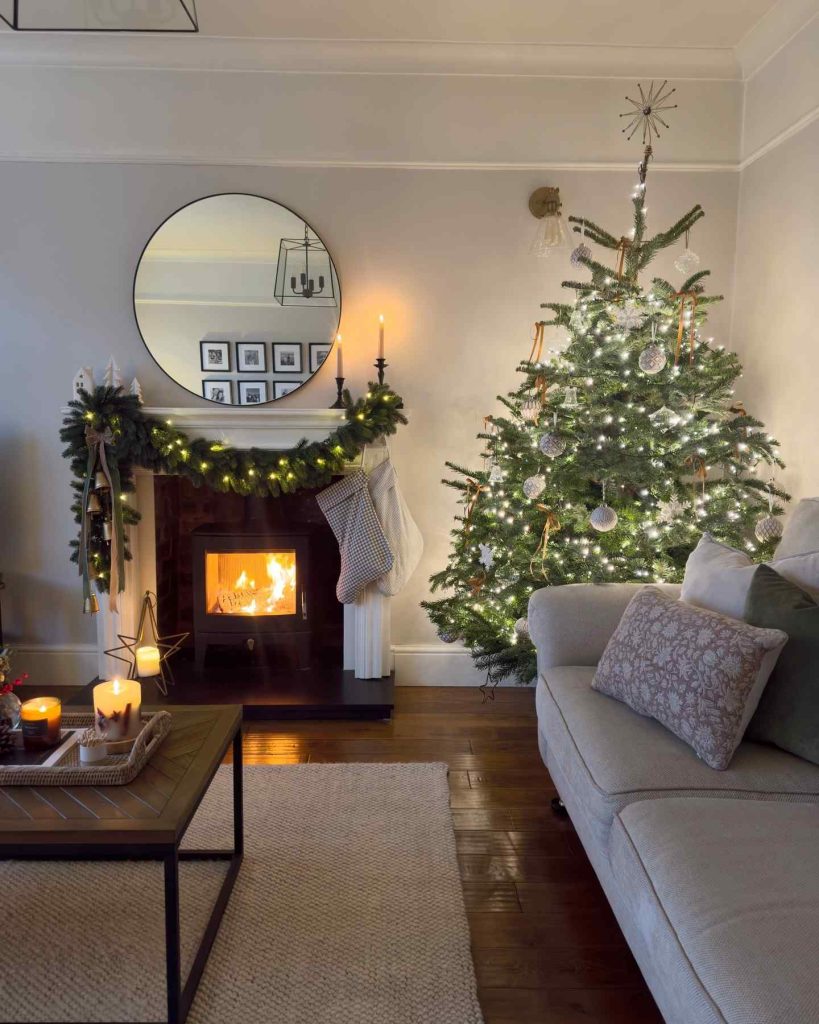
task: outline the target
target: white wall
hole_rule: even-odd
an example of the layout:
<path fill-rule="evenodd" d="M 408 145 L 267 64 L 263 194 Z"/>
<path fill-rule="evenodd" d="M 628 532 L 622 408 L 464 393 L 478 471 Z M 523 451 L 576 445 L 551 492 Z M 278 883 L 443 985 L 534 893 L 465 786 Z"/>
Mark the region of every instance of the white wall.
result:
<path fill-rule="evenodd" d="M 619 234 L 630 227 L 630 193 L 640 149 L 621 137 L 617 117 L 627 85 L 618 80 L 409 76 L 292 76 L 0 68 L 0 88 L 14 94 L 0 142 L 3 258 L 0 268 L 0 342 L 3 382 L 0 416 L 0 564 L 8 579 L 3 620 L 20 646 L 91 644 L 94 624 L 81 616 L 78 578 L 66 555 L 75 528 L 68 513 L 69 469 L 60 457 L 57 433 L 72 376 L 80 365 L 103 366 L 112 351 L 128 376 L 138 373 L 150 405 L 197 404 L 148 359 L 133 320 L 131 295 L 134 267 L 147 238 L 171 211 L 199 196 L 236 189 L 281 200 L 306 217 L 330 247 L 342 281 L 346 373 L 354 391 L 364 388 L 375 353 L 377 312 L 387 315 L 388 380 L 404 395 L 410 422 L 392 442 L 398 470 L 427 543 L 424 560 L 407 589 L 395 600 L 393 635 L 400 681 L 471 679 L 468 659 L 440 646 L 418 602 L 427 595 L 427 577 L 445 562 L 455 496 L 439 484 L 445 459 L 475 464 L 482 417 L 495 408 L 494 395 L 515 386 L 515 364 L 528 353 L 530 329 L 543 301 L 557 297 L 569 264 L 538 261 L 526 254 L 536 224 L 527 211 L 527 195 L 540 184 L 559 185 L 567 212 L 587 215 Z M 738 176 L 728 171 L 738 159 L 740 88 L 736 81 L 681 82 L 679 120 L 657 150 L 664 164 L 649 176 L 649 223 L 663 228 L 697 201 L 708 214 L 691 241 L 730 300 L 714 314 L 713 333 L 725 340 L 729 321 Z M 334 395 L 332 367 L 324 367 L 311 383 L 285 402 L 298 406 L 329 405 Z M 45 682 L 67 664 L 65 652 L 35 660 Z M 656 269 L 672 275 L 669 257 Z M 218 165 L 203 159 L 218 151 Z M 196 163 L 178 163 L 193 152 Z"/>
<path fill-rule="evenodd" d="M 819 452 L 815 440 L 816 391 L 819 378 L 819 337 L 816 326 L 815 304 L 819 288 L 819 265 L 814 255 L 819 251 L 819 75 L 819 17 L 808 24 L 749 80 L 745 107 L 743 169 L 741 175 L 732 343 L 745 363 L 745 391 L 751 405 L 782 444 L 781 453 L 788 467 L 776 477 L 797 498 L 819 494 Z"/>

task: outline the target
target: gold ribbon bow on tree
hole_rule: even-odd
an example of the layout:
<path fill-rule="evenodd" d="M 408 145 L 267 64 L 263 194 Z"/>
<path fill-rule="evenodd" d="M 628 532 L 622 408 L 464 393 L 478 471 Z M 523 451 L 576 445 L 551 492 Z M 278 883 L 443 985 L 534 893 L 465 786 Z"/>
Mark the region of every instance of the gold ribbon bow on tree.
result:
<path fill-rule="evenodd" d="M 109 609 L 114 612 L 118 611 L 117 595 L 125 590 L 125 549 L 123 520 L 120 494 L 121 490 L 120 476 L 116 456 L 113 451 L 114 437 L 110 426 L 101 432 L 89 425 L 85 431 L 85 439 L 88 450 L 86 473 L 83 489 L 82 505 L 83 513 L 80 538 L 79 563 L 83 584 L 84 610 L 92 612 L 98 611 L 98 603 L 92 588 L 90 558 L 90 540 L 87 509 L 93 481 L 99 468 L 110 491 L 111 513 L 111 539 L 109 595 Z"/>
<path fill-rule="evenodd" d="M 685 319 L 686 307 L 690 304 L 691 321 L 689 325 L 689 362 L 693 365 L 694 357 L 695 327 L 695 318 L 698 302 L 698 295 L 694 292 L 676 292 L 673 297 L 680 300 L 680 305 L 678 323 L 678 332 L 674 357 L 674 366 L 678 364 L 685 331 Z"/>
<path fill-rule="evenodd" d="M 473 514 L 481 493 L 490 490 L 489 485 L 481 483 L 474 478 L 468 477 L 466 481 L 467 485 L 467 489 L 465 493 L 465 499 L 467 506 L 464 521 L 464 528 L 467 532 L 470 527 Z"/>
<path fill-rule="evenodd" d="M 529 363 L 541 363 L 544 340 L 545 323 L 541 321 L 534 323 L 532 338 L 532 346 L 528 360 Z"/>
<path fill-rule="evenodd" d="M 694 478 L 694 491 L 696 495 L 697 481 L 701 482 L 703 498 L 705 496 L 707 475 L 708 476 L 706 464 L 701 456 L 692 454 L 685 459 L 685 465 L 691 472 Z"/>
<path fill-rule="evenodd" d="M 626 256 L 634 244 L 632 239 L 622 236 L 617 247 L 618 256 L 616 270 L 618 281 L 622 280 L 625 267 Z"/>
<path fill-rule="evenodd" d="M 561 526 L 558 518 L 548 505 L 537 503 L 535 507 L 546 514 L 546 518 L 537 547 L 530 561 L 530 570 L 534 575 L 535 569 L 535 563 L 539 554 L 540 558 L 540 573 L 545 576 L 545 562 L 548 544 L 551 533 L 560 530 Z"/>

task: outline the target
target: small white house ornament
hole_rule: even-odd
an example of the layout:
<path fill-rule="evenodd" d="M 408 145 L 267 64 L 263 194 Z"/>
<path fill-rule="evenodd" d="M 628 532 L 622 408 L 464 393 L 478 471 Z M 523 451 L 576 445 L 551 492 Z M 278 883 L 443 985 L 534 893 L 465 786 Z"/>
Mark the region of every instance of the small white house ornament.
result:
<path fill-rule="evenodd" d="M 80 398 L 80 391 L 84 391 L 89 394 L 93 393 L 95 387 L 95 383 L 93 369 L 89 367 L 83 367 L 77 371 L 73 379 L 72 386 L 72 397 L 76 400 Z"/>

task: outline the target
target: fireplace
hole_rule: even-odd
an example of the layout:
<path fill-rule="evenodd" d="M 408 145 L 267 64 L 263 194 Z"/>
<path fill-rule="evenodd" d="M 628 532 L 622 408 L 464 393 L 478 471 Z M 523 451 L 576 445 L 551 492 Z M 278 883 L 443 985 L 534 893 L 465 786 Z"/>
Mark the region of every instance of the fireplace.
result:
<path fill-rule="evenodd" d="M 251 652 L 259 645 L 266 644 L 272 648 L 274 658 L 278 651 L 293 650 L 299 670 L 309 669 L 312 631 L 311 611 L 307 584 L 310 577 L 310 537 L 307 531 L 274 532 L 262 523 L 240 526 L 228 524 L 200 526 L 192 532 L 193 625 L 196 669 L 202 672 L 209 645 L 240 646 Z"/>

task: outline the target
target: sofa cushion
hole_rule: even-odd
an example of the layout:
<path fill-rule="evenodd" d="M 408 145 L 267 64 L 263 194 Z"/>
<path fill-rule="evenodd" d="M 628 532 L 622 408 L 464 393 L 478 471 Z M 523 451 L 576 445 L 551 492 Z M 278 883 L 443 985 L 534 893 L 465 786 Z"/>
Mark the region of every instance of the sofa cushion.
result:
<path fill-rule="evenodd" d="M 673 599 L 649 585 L 635 594 L 604 652 L 592 682 L 595 689 L 622 701 L 639 713 L 656 719 L 688 744 L 712 769 L 725 770 L 742 738 L 777 659 L 789 636 L 780 629 L 760 629 L 744 622 Z"/>
<path fill-rule="evenodd" d="M 762 565 L 756 570 L 746 603 L 745 618 L 754 625 L 785 630 L 789 639 L 774 669 L 747 732 L 748 739 L 770 743 L 819 765 L 819 605 L 811 596 L 766 565 Z"/>
<path fill-rule="evenodd" d="M 681 596 L 685 602 L 738 619 L 743 617 L 746 599 L 757 564 L 744 552 L 719 542 L 706 533 L 701 538 L 697 546 L 690 554 L 686 564 Z M 782 576 L 819 598 L 819 550 L 783 558 L 767 563 Z"/>
<path fill-rule="evenodd" d="M 775 553 L 774 558 L 780 559 L 807 552 L 819 551 L 819 497 L 803 498 L 788 516 L 785 522 L 783 534 Z"/>
<path fill-rule="evenodd" d="M 666 958 L 675 972 L 683 955 L 701 985 L 702 1000 L 710 1003 L 718 1020 L 733 1024 L 812 1024 L 819 1019 L 819 873 L 816 869 L 816 852 L 819 847 L 819 806 L 750 800 L 669 799 L 632 804 L 618 815 L 611 832 L 610 859 L 613 876 L 632 908 L 633 919 L 656 958 Z M 680 1024 L 690 1019 L 680 1014 Z"/>
<path fill-rule="evenodd" d="M 576 802 L 582 803 L 600 845 L 606 846 L 613 816 L 633 801 L 680 795 L 751 798 L 757 796 L 775 800 L 819 801 L 819 767 L 776 748 L 746 741 L 740 744 L 727 771 L 716 772 L 697 757 L 690 747 L 654 720 L 637 714 L 623 703 L 592 690 L 593 666 L 553 667 L 539 680 L 536 697 L 539 726 L 547 752 L 547 762 L 557 761 L 572 793 L 561 793 L 570 811 Z"/>

